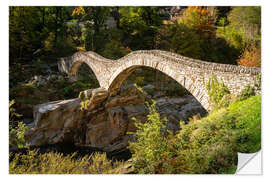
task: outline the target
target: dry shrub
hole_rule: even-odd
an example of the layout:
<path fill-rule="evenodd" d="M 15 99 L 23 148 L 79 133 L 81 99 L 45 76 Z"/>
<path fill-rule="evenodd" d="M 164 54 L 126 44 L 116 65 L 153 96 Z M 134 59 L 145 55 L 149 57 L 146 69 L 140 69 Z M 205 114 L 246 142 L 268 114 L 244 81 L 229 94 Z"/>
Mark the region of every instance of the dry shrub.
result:
<path fill-rule="evenodd" d="M 259 48 L 253 45 L 250 47 L 246 48 L 240 57 L 241 58 L 237 61 L 238 65 L 246 66 L 251 67 L 261 67 L 261 50 L 260 46 Z"/>
<path fill-rule="evenodd" d="M 82 157 L 75 157 L 77 156 L 76 152 L 70 155 L 64 155 L 60 153 L 51 152 L 42 154 L 37 150 L 30 150 L 25 154 L 18 153 L 16 154 L 10 153 L 9 172 L 11 174 L 121 174 L 126 172 L 127 163 L 120 161 L 114 161 L 107 159 L 105 152 L 101 154 L 100 153 L 96 153 Z"/>

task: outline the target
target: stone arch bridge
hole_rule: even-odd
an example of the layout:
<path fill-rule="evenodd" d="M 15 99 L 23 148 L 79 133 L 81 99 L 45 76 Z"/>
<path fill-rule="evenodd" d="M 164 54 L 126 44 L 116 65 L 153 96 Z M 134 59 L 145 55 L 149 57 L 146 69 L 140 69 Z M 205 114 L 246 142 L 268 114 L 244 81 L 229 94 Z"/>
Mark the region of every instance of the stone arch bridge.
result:
<path fill-rule="evenodd" d="M 205 83 L 211 75 L 216 75 L 218 79 L 222 79 L 231 92 L 232 93 L 238 93 L 245 87 L 250 84 L 254 84 L 256 81 L 256 75 L 261 73 L 260 68 L 238 66 L 234 65 L 220 64 L 207 62 L 184 57 L 174 53 L 157 50 L 143 50 L 139 51 L 135 51 L 117 60 L 113 60 L 107 59 L 93 52 L 78 52 L 69 57 L 60 58 L 58 65 L 58 69 L 62 72 L 64 72 L 71 76 L 76 74 L 80 66 L 84 61 L 92 70 L 96 76 L 101 87 L 111 92 L 119 89 L 124 80 L 137 68 L 143 66 L 151 67 L 164 73 L 174 79 L 189 91 L 202 105 L 207 110 L 211 109 Z"/>

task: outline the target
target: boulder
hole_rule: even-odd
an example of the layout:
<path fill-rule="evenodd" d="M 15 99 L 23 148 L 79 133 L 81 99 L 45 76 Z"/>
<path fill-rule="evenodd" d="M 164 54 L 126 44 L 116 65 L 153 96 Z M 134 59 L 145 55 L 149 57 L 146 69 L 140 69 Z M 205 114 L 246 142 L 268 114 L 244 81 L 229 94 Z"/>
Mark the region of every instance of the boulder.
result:
<path fill-rule="evenodd" d="M 92 89 L 81 92 L 78 98 L 68 100 L 56 101 L 38 105 L 34 107 L 34 122 L 29 125 L 29 130 L 25 133 L 28 144 L 37 146 L 47 144 L 52 144 L 64 142 L 74 143 L 75 145 L 99 148 L 105 151 L 115 151 L 127 147 L 128 143 L 132 138 L 132 135 L 126 133 L 129 132 L 135 132 L 136 128 L 132 119 L 134 117 L 141 122 L 145 122 L 147 119 L 148 110 L 145 104 L 145 97 L 140 95 L 137 89 L 133 87 L 123 88 L 117 95 L 113 94 L 102 88 Z M 162 117 L 166 117 L 168 120 L 167 128 L 174 131 L 179 130 L 179 121 L 185 120 L 196 112 L 201 112 L 203 108 L 198 103 L 194 97 L 190 96 L 184 96 L 186 97 L 172 98 L 164 97 L 157 99 L 157 109 L 161 116 Z M 89 104 L 85 110 L 81 110 L 81 106 L 80 103 L 85 100 L 89 100 Z"/>
<path fill-rule="evenodd" d="M 46 144 L 52 144 L 67 140 L 67 141 L 70 139 L 66 139 L 68 133 L 74 131 L 74 128 L 78 122 L 82 119 L 83 113 L 80 109 L 80 104 L 81 100 L 78 98 L 73 99 L 60 101 L 55 101 L 38 105 L 34 107 L 33 114 L 34 118 L 34 122 L 29 125 L 29 129 L 25 135 L 27 140 L 30 145 L 34 145 L 36 146 Z"/>

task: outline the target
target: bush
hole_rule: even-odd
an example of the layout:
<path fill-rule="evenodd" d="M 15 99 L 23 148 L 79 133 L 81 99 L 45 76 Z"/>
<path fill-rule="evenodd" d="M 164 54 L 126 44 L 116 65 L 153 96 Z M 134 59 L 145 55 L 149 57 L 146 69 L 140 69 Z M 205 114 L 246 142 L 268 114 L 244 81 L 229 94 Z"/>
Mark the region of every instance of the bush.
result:
<path fill-rule="evenodd" d="M 239 100 L 244 100 L 249 98 L 250 97 L 255 95 L 255 88 L 252 86 L 249 85 L 247 86 L 242 90 L 238 96 Z"/>
<path fill-rule="evenodd" d="M 255 86 L 255 90 L 261 91 L 261 75 L 259 74 L 257 75 L 256 76 L 256 81 Z"/>
<path fill-rule="evenodd" d="M 228 88 L 226 86 L 222 80 L 221 81 L 223 82 L 219 82 L 216 76 L 213 75 L 213 76 L 209 78 L 208 82 L 206 83 L 206 87 L 208 94 L 210 98 L 211 104 L 213 109 L 217 109 L 219 106 L 222 99 L 224 95 L 229 94 L 230 94 L 230 92 Z"/>
<path fill-rule="evenodd" d="M 180 123 L 181 130 L 175 136 L 167 131 L 168 135 L 164 135 L 162 130 L 166 124 L 160 120 L 159 116 L 154 110 L 154 103 L 150 109 L 150 114 L 148 120 L 145 124 L 137 123 L 138 131 L 135 137 L 136 141 L 131 143 L 130 148 L 133 153 L 133 163 L 138 173 L 153 173 L 174 174 L 183 173 L 200 174 L 235 173 L 237 165 L 237 152 L 252 153 L 258 151 L 261 146 L 260 136 L 261 132 L 260 128 L 261 116 L 261 96 L 257 95 L 249 98 L 247 100 L 234 102 L 228 108 L 224 108 L 211 112 L 208 116 L 201 119 L 197 119 L 189 122 L 189 124 Z"/>
<path fill-rule="evenodd" d="M 15 100 L 11 100 L 9 103 L 9 145 L 11 146 L 15 146 L 19 148 L 23 148 L 25 145 L 25 143 L 24 134 L 27 129 L 27 126 L 22 122 L 18 122 L 17 118 L 23 116 L 20 114 L 16 113 L 15 107 L 14 109 L 13 106 L 15 104 Z"/>
<path fill-rule="evenodd" d="M 239 95 L 233 94 L 226 94 L 226 96 L 225 94 L 219 102 L 218 101 L 218 106 L 219 108 L 223 107 L 227 107 L 233 103 L 234 102 L 238 101 L 239 99 Z"/>
<path fill-rule="evenodd" d="M 167 136 L 168 132 L 166 129 L 167 119 L 160 119 L 160 115 L 157 113 L 155 105 L 156 103 L 154 100 L 152 105 L 147 104 L 149 111 L 149 115 L 147 116 L 148 120 L 145 124 L 138 121 L 134 122 L 137 129 L 136 134 L 134 134 L 134 142 L 130 142 L 129 147 L 132 153 L 132 158 L 134 159 L 133 164 L 138 173 L 142 174 L 149 173 L 155 173 L 161 161 L 162 157 L 167 150 L 168 146 L 168 138 Z"/>
<path fill-rule="evenodd" d="M 23 122 L 18 122 L 18 125 L 16 127 L 12 127 L 10 124 L 9 129 L 9 145 L 11 146 L 15 146 L 19 148 L 22 148 L 26 146 L 25 141 L 24 135 L 28 128 Z"/>
<path fill-rule="evenodd" d="M 118 161 L 111 162 L 113 160 L 108 160 L 105 153 L 102 154 L 98 153 L 93 154 L 82 157 L 75 157 L 77 156 L 76 152 L 71 155 L 64 155 L 60 153 L 48 152 L 50 153 L 41 154 L 36 150 L 28 150 L 27 154 L 23 154 L 19 153 L 15 154 L 10 153 L 9 156 L 10 160 L 9 167 L 9 173 L 12 174 L 102 174 L 125 173 L 125 168 L 126 163 Z"/>
<path fill-rule="evenodd" d="M 253 67 L 261 67 L 261 48 L 257 48 L 257 47 L 253 45 L 254 46 L 249 47 L 245 49 L 240 57 L 241 58 L 237 61 L 238 65 Z"/>
<path fill-rule="evenodd" d="M 16 118 L 20 117 L 23 115 L 16 113 L 15 107 L 14 109 L 13 105 L 15 104 L 15 99 L 14 99 L 10 101 L 9 102 L 9 122 L 12 123 L 14 122 Z"/>

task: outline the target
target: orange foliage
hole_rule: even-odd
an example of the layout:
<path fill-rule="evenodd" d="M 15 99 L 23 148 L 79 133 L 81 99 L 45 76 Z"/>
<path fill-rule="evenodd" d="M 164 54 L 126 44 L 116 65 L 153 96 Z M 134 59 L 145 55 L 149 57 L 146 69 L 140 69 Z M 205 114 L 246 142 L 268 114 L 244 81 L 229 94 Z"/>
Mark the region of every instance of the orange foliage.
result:
<path fill-rule="evenodd" d="M 206 38 L 214 38 L 216 33 L 215 22 L 215 18 L 209 10 L 210 9 L 199 6 L 189 6 L 185 11 L 183 16 L 182 19 L 185 23 L 194 27 L 197 34 L 198 34 L 202 37 Z"/>
<path fill-rule="evenodd" d="M 246 48 L 238 61 L 237 60 L 238 65 L 253 67 L 261 67 L 261 49 L 260 47 L 258 48 L 254 46 L 249 47 L 251 48 Z"/>
<path fill-rule="evenodd" d="M 76 14 L 77 15 L 84 14 L 85 13 L 84 8 L 80 6 L 80 7 L 75 8 L 72 12 L 72 16 L 74 16 Z"/>

